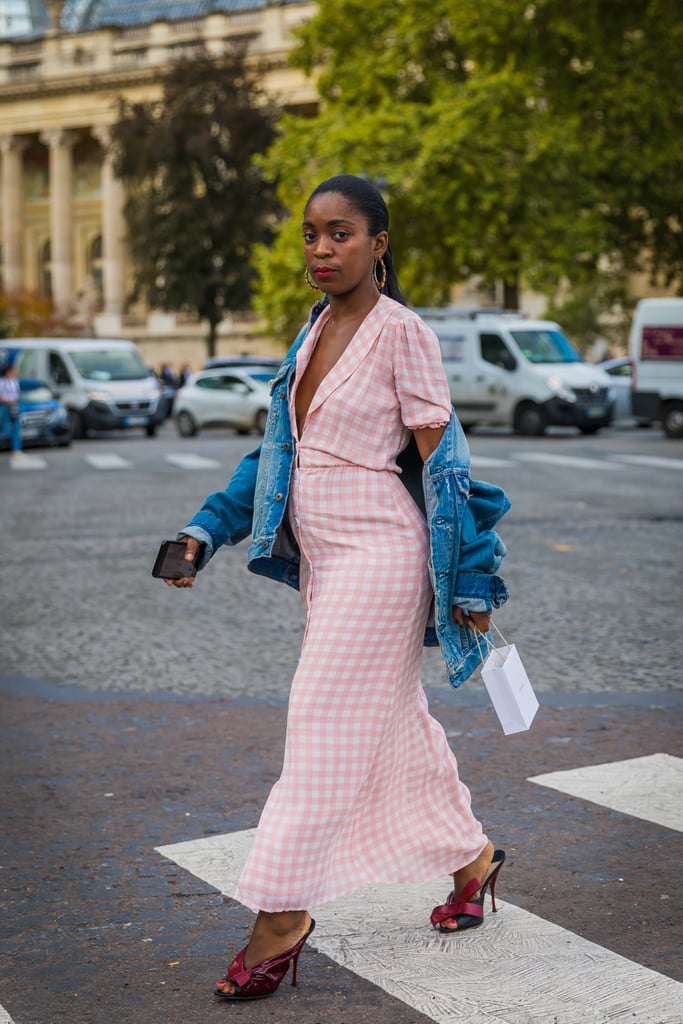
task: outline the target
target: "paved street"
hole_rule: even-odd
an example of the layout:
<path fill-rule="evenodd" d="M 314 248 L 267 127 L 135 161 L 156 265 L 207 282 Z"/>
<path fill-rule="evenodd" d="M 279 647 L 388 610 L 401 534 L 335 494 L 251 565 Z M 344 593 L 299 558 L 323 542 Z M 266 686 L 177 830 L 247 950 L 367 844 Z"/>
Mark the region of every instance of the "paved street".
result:
<path fill-rule="evenodd" d="M 667 441 L 659 431 L 611 430 L 591 439 L 568 433 L 528 440 L 494 432 L 470 435 L 474 474 L 504 486 L 514 505 L 500 527 L 510 551 L 504 570 L 513 598 L 495 617 L 504 635 L 518 644 L 542 705 L 530 733 L 503 737 L 478 675 L 457 692 L 449 689 L 437 650 L 425 654 L 424 677 L 432 706 L 448 733 L 485 828 L 509 854 L 499 887 L 502 909 L 473 934 L 443 939 L 427 928 L 429 908 L 446 897 L 447 880 L 425 892 L 373 893 L 321 913 L 313 947 L 301 957 L 300 986 L 254 1006 L 213 1005 L 212 984 L 247 933 L 252 915 L 230 899 L 233 875 L 280 765 L 287 695 L 304 623 L 297 595 L 245 571 L 246 545 L 220 552 L 192 591 L 171 591 L 149 575 L 159 541 L 183 525 L 211 489 L 221 488 L 240 457 L 255 442 L 224 432 L 180 440 L 169 425 L 156 440 L 132 435 L 78 442 L 67 450 L 34 452 L 35 470 L 13 472 L 0 452 L 3 586 L 0 590 L 3 838 L 0 883 L 0 1022 L 16 1024 L 224 1020 L 413 1024 L 434 1021 L 521 1024 L 602 1024 L 631 1021 L 680 1024 L 683 1001 L 679 877 L 681 814 L 681 597 L 683 442 Z"/>

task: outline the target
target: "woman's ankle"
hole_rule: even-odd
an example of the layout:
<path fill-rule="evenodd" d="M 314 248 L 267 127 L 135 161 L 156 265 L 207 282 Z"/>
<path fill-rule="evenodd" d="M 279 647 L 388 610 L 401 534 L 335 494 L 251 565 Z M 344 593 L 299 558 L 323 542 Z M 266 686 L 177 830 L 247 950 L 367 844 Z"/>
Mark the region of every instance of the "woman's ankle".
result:
<path fill-rule="evenodd" d="M 454 890 L 457 896 L 472 879 L 477 878 L 482 884 L 492 862 L 494 847 L 492 841 L 487 841 L 485 847 L 474 861 L 455 872 L 453 876 L 454 880 Z"/>

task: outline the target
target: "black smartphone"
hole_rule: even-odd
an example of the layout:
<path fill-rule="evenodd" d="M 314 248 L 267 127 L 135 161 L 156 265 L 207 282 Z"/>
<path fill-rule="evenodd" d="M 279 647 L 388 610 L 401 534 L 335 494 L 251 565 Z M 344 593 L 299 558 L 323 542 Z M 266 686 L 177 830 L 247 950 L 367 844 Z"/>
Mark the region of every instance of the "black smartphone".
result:
<path fill-rule="evenodd" d="M 201 556 L 202 546 L 199 547 L 192 562 L 185 559 L 187 548 L 185 543 L 172 540 L 163 540 L 161 545 L 152 570 L 152 575 L 157 578 L 168 579 L 178 579 L 195 576 L 197 572 L 196 564 Z"/>

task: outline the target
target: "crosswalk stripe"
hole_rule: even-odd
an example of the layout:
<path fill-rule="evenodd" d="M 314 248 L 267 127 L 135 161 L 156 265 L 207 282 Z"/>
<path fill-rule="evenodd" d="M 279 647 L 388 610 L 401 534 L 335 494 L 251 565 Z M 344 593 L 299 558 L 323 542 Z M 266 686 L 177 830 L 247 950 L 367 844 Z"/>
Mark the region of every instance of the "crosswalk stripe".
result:
<path fill-rule="evenodd" d="M 85 456 L 86 462 L 94 468 L 98 470 L 118 470 L 130 468 L 131 462 L 118 455 L 113 453 L 100 453 L 98 454 L 89 454 Z"/>
<path fill-rule="evenodd" d="M 0 1004 L 0 1024 L 14 1024 L 11 1017 L 4 1008 Z"/>
<path fill-rule="evenodd" d="M 507 459 L 507 460 L 471 454 L 471 461 L 473 468 L 506 468 L 515 466 L 515 462 L 514 459 Z"/>
<path fill-rule="evenodd" d="M 611 470 L 624 469 L 625 467 L 617 463 L 551 453 L 531 452 L 516 453 L 516 458 L 528 462 L 536 462 L 549 464 L 555 466 L 564 466 L 576 468 L 595 469 L 601 470 L 606 469 Z"/>
<path fill-rule="evenodd" d="M 428 915 L 432 905 L 442 903 L 448 881 L 415 885 L 369 886 L 314 911 L 318 927 L 311 937 L 310 945 L 439 1024 L 528 1024 L 532 1021 L 577 1024 L 632 1020 L 634 1007 L 647 1007 L 649 1021 L 665 1024 L 679 1023 L 683 994 L 683 984 L 644 967 L 518 907 L 497 901 L 501 911 L 494 915 L 487 912 L 485 927 L 455 936 L 443 936 L 429 928 Z M 160 847 L 156 851 L 230 897 L 252 843 L 255 829 Z"/>
<path fill-rule="evenodd" d="M 621 454 L 617 454 L 610 457 L 619 461 L 633 464 L 675 470 L 683 470 L 683 459 L 678 460 L 674 459 L 652 456 Z"/>
<path fill-rule="evenodd" d="M 678 831 L 683 831 L 683 759 L 662 753 L 632 759 L 543 774 L 530 778 L 529 781 Z"/>
<path fill-rule="evenodd" d="M 21 460 L 10 464 L 12 471 L 22 471 L 42 470 L 47 468 L 47 461 L 40 456 L 36 455 L 29 455 L 22 452 Z"/>
<path fill-rule="evenodd" d="M 166 461 L 187 470 L 199 470 L 217 468 L 221 467 L 221 463 L 213 459 L 191 453 L 182 453 L 180 454 L 167 454 L 164 456 Z"/>

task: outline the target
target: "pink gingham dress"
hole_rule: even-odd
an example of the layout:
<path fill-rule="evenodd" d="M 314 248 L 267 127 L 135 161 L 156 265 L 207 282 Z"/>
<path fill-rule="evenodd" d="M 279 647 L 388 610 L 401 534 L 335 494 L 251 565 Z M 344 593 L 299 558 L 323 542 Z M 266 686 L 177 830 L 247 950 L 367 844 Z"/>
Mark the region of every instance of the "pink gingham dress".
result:
<path fill-rule="evenodd" d="M 236 898 L 248 906 L 271 912 L 312 908 L 366 884 L 426 881 L 453 872 L 478 857 L 486 842 L 441 726 L 429 714 L 420 676 L 424 631 L 432 595 L 428 572 L 429 543 L 426 521 L 400 480 L 395 461 L 415 428 L 446 425 L 452 407 L 436 337 L 413 312 L 382 295 L 313 397 L 297 447 L 297 463 L 290 492 L 289 517 L 302 551 L 301 595 L 308 615 L 301 654 L 291 689 L 283 770 L 267 801 L 250 855 L 238 883 Z M 298 352 L 296 378 L 300 380 L 330 312 L 324 311 Z M 290 399 L 290 418 L 296 439 L 295 382 Z"/>

